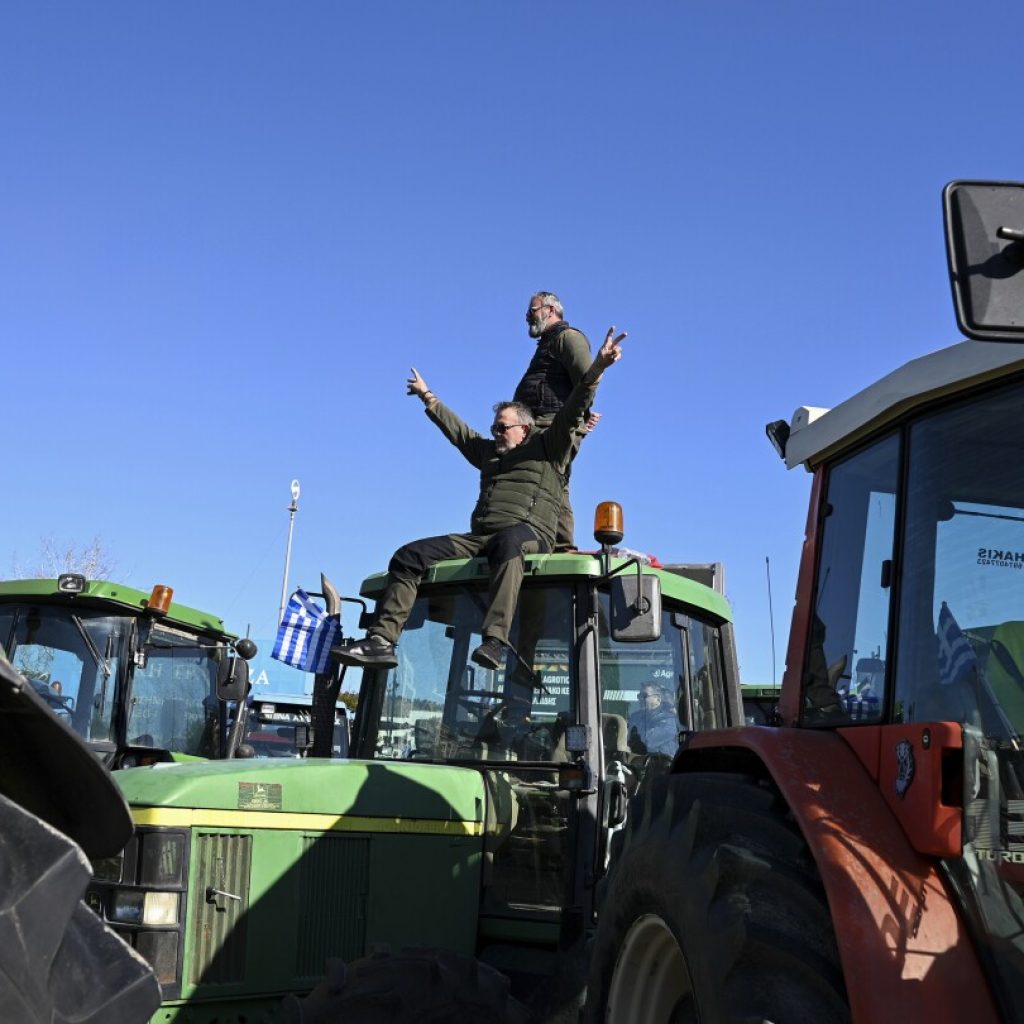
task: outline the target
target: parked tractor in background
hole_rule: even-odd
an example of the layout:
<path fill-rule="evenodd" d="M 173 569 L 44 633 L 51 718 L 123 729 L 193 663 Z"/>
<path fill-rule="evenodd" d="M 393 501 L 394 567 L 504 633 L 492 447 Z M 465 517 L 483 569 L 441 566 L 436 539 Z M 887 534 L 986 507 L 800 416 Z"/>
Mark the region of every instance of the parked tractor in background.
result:
<path fill-rule="evenodd" d="M 745 720 L 746 724 L 761 725 L 777 725 L 778 703 L 781 692 L 781 687 L 772 685 L 743 684 L 741 689 Z"/>
<path fill-rule="evenodd" d="M 258 757 L 287 757 L 294 758 L 310 756 L 313 744 L 313 733 L 311 723 L 312 696 L 269 692 L 250 695 L 245 734 L 241 755 Z M 350 735 L 348 712 L 344 704 L 335 702 L 326 730 L 330 736 L 330 746 L 323 756 L 340 758 L 348 756 Z"/>
<path fill-rule="evenodd" d="M 159 1021 L 281 1021 L 285 995 L 310 993 L 333 957 L 348 962 L 305 1000 L 290 999 L 290 1020 L 407 1020 L 413 1004 L 421 1014 L 458 1006 L 459 1019 L 503 1024 L 522 1019 L 508 988 L 538 1022 L 579 1019 L 598 881 L 605 871 L 612 838 L 624 823 L 629 799 L 667 773 L 681 733 L 743 723 L 730 610 L 721 592 L 720 566 L 654 567 L 603 552 L 529 556 L 507 661 L 494 672 L 472 664 L 487 598 L 488 568 L 485 559 L 442 561 L 429 570 L 399 643 L 397 668 L 355 670 L 359 697 L 348 760 L 330 760 L 341 670 L 318 676 L 312 718 L 312 757 L 186 764 L 118 773 L 117 780 L 130 804 L 137 834 L 123 856 L 99 869 L 89 894 L 111 925 L 137 947 L 146 934 L 164 994 Z M 174 895 L 174 911 L 165 917 L 117 918 L 115 908 L 153 892 Z M 621 540 L 621 509 L 607 508 L 596 535 L 603 545 Z M 382 573 L 363 582 L 363 599 L 380 598 L 386 579 Z M 156 857 L 166 870 L 159 880 L 143 880 L 141 866 Z M 328 610 L 337 613 L 341 600 L 325 580 Z M 397 953 L 368 955 L 381 943 Z"/>
<path fill-rule="evenodd" d="M 255 645 L 226 631 L 222 619 L 172 601 L 172 588 L 158 585 L 148 594 L 123 585 L 66 574 L 55 580 L 21 580 L 0 582 L 0 646 L 50 709 L 111 769 L 176 760 L 231 756 L 242 735 L 231 728 L 227 702 L 244 699 L 248 686 L 248 659 L 256 653 Z"/>
<path fill-rule="evenodd" d="M 638 799 L 603 887 L 588 997 L 589 1020 L 622 1024 L 637 1022 L 772 1020 L 775 1024 L 1024 1020 L 1024 469 L 1024 186 L 954 183 L 944 192 L 948 246 L 958 321 L 971 340 L 913 361 L 830 411 L 806 408 L 767 429 L 788 467 L 806 466 L 813 483 L 780 706 L 781 726 L 688 734 L 670 772 Z"/>

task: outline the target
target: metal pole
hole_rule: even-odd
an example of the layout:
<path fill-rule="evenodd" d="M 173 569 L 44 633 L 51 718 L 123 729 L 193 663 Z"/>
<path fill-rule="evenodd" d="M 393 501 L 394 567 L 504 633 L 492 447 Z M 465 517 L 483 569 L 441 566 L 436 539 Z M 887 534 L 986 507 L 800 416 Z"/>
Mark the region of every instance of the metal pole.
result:
<path fill-rule="evenodd" d="M 289 514 L 289 527 L 280 606 L 279 613 L 279 624 L 283 619 L 288 596 L 288 583 L 295 515 L 298 510 L 298 500 L 300 492 L 299 480 L 293 480 L 291 484 L 291 492 L 292 500 L 288 508 Z"/>

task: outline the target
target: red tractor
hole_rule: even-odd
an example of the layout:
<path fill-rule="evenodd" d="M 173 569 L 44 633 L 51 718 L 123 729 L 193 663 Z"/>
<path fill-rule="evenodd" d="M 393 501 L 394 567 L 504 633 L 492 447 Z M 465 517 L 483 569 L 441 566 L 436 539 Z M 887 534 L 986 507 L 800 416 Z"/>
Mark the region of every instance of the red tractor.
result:
<path fill-rule="evenodd" d="M 694 732 L 681 746 L 670 772 L 633 807 L 602 892 L 588 995 L 589 1018 L 614 1024 L 770 1021 L 774 1023 L 1024 1021 L 1024 344 L 1024 185 L 955 181 L 944 192 L 950 270 L 959 326 L 972 339 L 911 362 L 831 410 L 799 408 L 792 421 L 770 424 L 767 431 L 790 469 L 802 465 L 814 475 L 777 725 Z"/>

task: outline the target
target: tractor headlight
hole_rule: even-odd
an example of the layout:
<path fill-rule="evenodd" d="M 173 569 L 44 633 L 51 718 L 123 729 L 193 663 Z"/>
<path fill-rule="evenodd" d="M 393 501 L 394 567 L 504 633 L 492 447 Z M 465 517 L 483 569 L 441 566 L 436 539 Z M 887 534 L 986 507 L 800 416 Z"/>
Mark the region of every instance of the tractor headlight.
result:
<path fill-rule="evenodd" d="M 131 890 L 117 890 L 112 895 L 110 917 L 113 922 L 148 926 L 177 925 L 179 916 L 180 898 L 178 893 Z"/>
<path fill-rule="evenodd" d="M 179 918 L 180 894 L 170 892 L 146 892 L 144 901 L 142 916 L 142 924 L 147 926 L 170 925 L 177 925 Z"/>
<path fill-rule="evenodd" d="M 145 893 L 140 891 L 130 890 L 122 890 L 113 892 L 110 908 L 110 917 L 113 922 L 136 924 L 141 923 Z"/>

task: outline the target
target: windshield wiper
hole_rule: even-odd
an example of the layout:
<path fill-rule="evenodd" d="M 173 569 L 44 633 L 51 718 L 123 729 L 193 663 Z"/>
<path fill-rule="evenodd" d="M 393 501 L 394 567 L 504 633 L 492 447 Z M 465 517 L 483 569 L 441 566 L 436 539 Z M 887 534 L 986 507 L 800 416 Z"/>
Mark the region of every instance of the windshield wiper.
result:
<path fill-rule="evenodd" d="M 78 615 L 72 614 L 71 619 L 79 632 L 97 666 L 103 672 L 103 682 L 101 688 L 98 711 L 102 715 L 104 711 L 107 686 L 111 671 L 105 657 L 101 656 L 93 640 L 86 630 L 82 621 Z"/>

